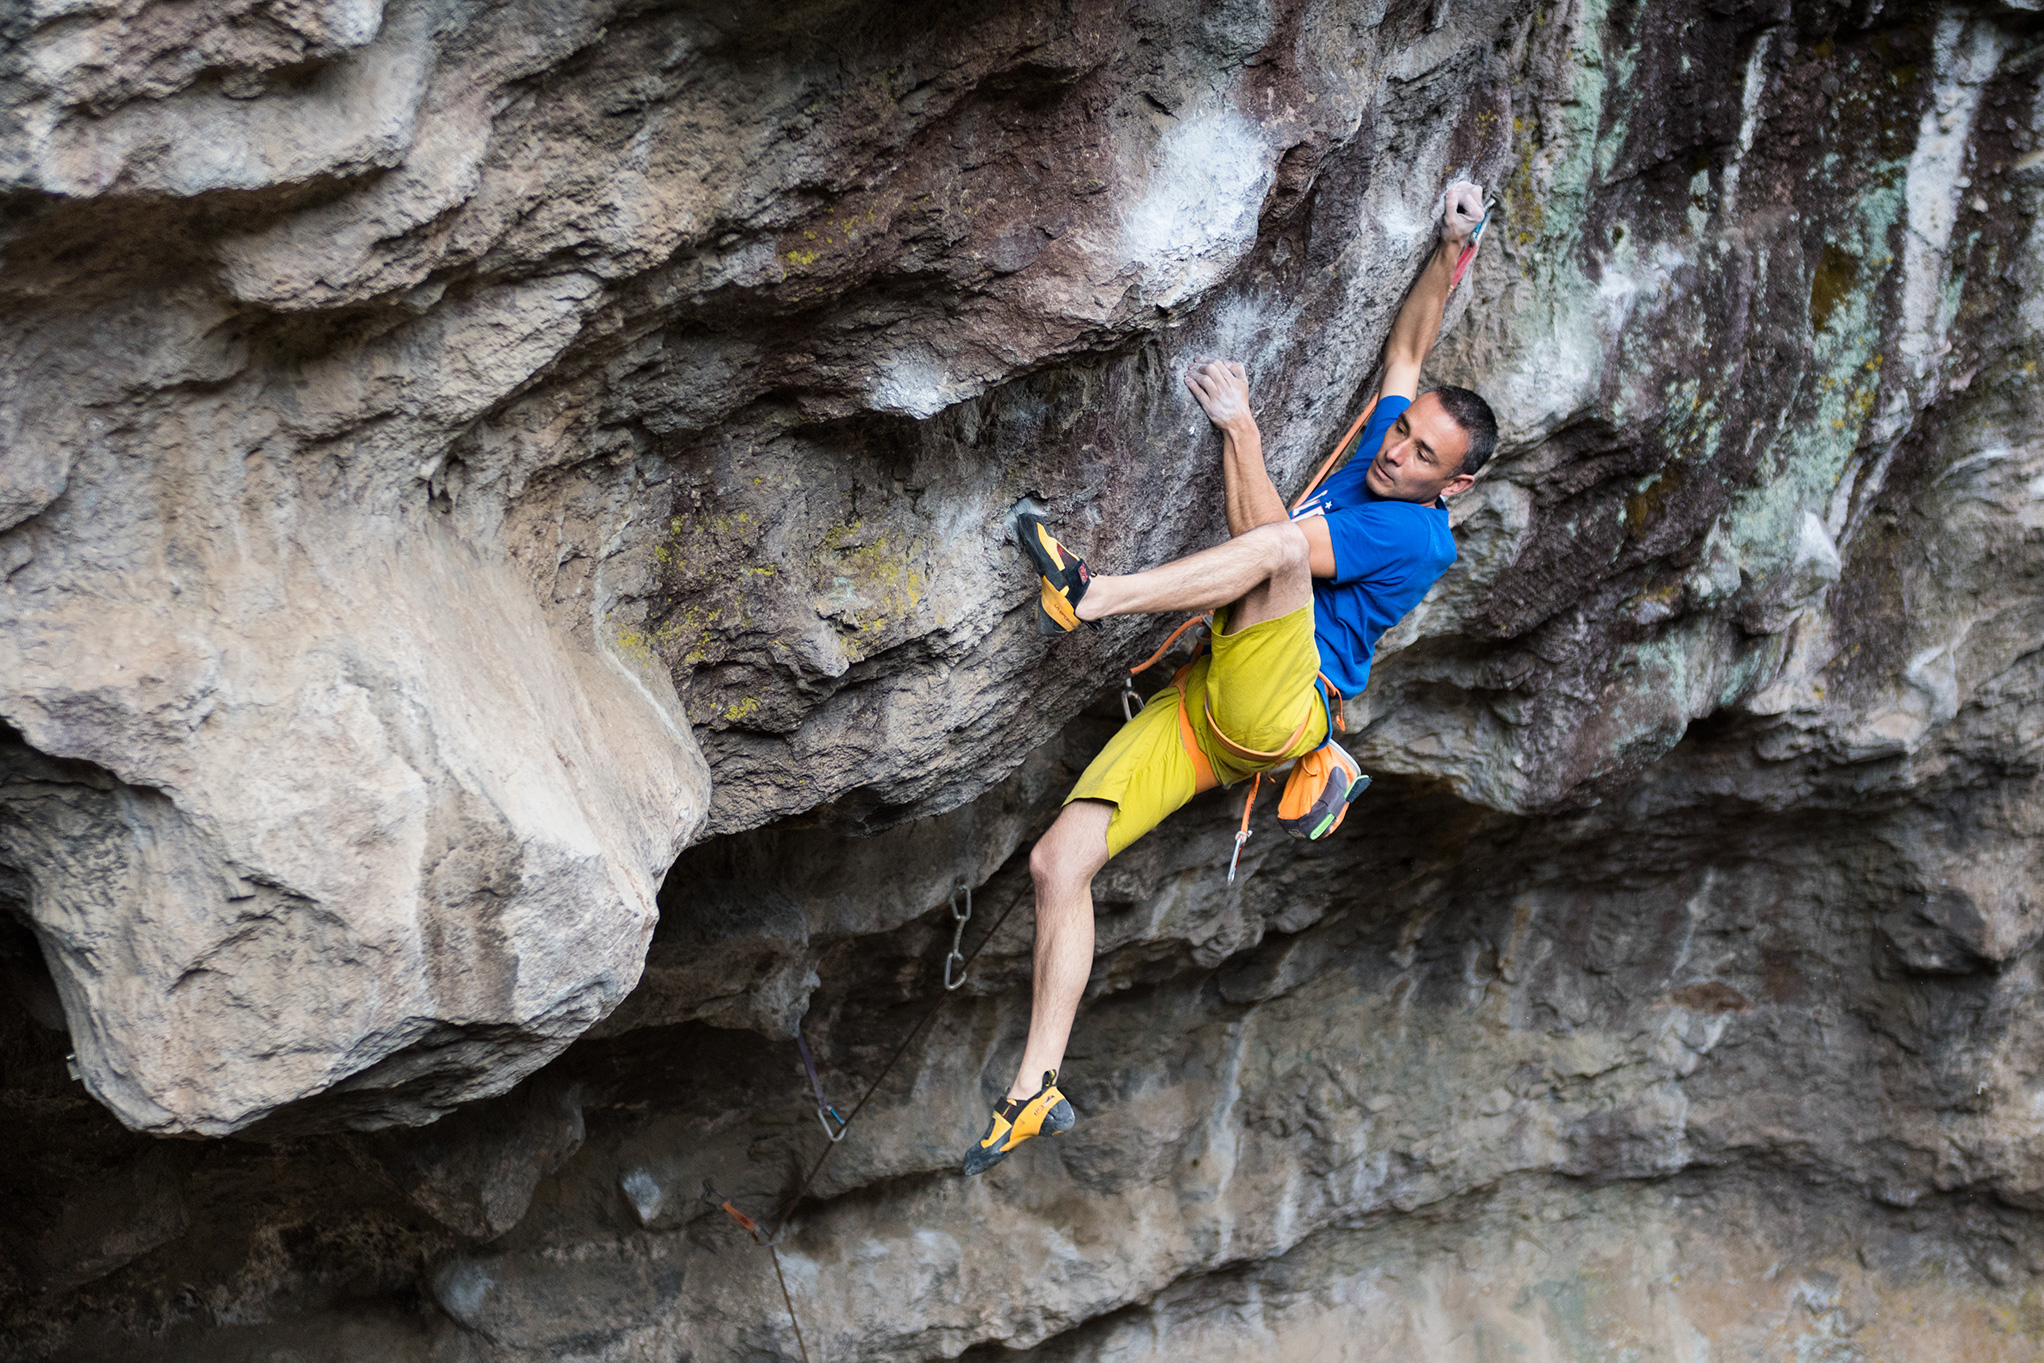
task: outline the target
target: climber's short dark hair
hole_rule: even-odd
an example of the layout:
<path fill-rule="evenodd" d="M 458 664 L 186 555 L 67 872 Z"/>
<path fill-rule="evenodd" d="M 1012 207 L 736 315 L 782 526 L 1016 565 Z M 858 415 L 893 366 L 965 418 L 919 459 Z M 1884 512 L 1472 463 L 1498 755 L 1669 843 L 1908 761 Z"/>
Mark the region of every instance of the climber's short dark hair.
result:
<path fill-rule="evenodd" d="M 1488 403 L 1474 391 L 1453 385 L 1443 385 L 1429 390 L 1440 402 L 1448 414 L 1466 434 L 1469 444 L 1459 472 L 1472 476 L 1479 472 L 1494 451 L 1497 442 L 1498 428 L 1494 412 Z"/>

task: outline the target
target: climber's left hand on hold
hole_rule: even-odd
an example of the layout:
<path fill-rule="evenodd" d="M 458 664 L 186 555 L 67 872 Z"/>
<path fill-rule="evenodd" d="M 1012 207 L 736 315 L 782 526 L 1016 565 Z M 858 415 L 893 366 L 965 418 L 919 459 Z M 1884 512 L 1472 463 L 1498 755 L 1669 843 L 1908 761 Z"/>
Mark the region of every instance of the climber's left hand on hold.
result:
<path fill-rule="evenodd" d="M 1239 362 L 1203 359 L 1196 362 L 1186 376 L 1186 381 L 1214 426 L 1225 430 L 1238 423 L 1252 421 L 1245 369 Z"/>
<path fill-rule="evenodd" d="M 1443 208 L 1442 239 L 1445 246 L 1456 252 L 1466 245 L 1484 216 L 1483 191 L 1481 186 L 1468 181 L 1457 181 L 1445 190 Z"/>

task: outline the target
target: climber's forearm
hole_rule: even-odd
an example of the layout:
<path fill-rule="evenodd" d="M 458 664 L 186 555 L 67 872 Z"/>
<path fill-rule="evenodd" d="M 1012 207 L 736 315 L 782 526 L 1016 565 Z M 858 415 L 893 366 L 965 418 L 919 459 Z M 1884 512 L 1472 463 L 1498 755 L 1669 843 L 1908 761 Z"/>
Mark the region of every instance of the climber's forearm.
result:
<path fill-rule="evenodd" d="M 1245 415 L 1222 426 L 1224 476 L 1227 516 L 1231 536 L 1240 535 L 1256 527 L 1286 520 L 1289 515 L 1264 462 L 1260 432 L 1253 418 Z"/>
<path fill-rule="evenodd" d="M 1261 437 L 1251 409 L 1246 372 L 1239 362 L 1202 358 L 1187 372 L 1185 382 L 1222 436 L 1225 509 L 1231 536 L 1239 536 L 1254 528 L 1287 519 L 1286 509 L 1264 463 Z"/>
<path fill-rule="evenodd" d="M 1396 396 L 1412 399 L 1417 393 L 1421 369 L 1438 335 L 1451 291 L 1456 250 L 1444 242 L 1438 244 L 1400 309 L 1385 347 L 1381 396 Z"/>

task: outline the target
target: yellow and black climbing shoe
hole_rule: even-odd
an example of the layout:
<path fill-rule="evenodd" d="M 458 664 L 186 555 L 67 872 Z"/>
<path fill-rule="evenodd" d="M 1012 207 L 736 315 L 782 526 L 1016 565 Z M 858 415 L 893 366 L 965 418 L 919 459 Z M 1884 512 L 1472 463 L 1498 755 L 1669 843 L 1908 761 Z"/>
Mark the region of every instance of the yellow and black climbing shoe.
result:
<path fill-rule="evenodd" d="M 1020 1143 L 1034 1136 L 1059 1134 L 1072 1128 L 1077 1120 L 1070 1104 L 1056 1086 L 1056 1071 L 1045 1071 L 1043 1087 L 1028 1099 L 1007 1098 L 995 1106 L 987 1132 L 965 1157 L 964 1172 L 967 1176 L 979 1174 L 998 1163 Z"/>
<path fill-rule="evenodd" d="M 1084 561 L 1052 536 L 1039 515 L 1025 510 L 1014 514 L 1011 521 L 1014 537 L 1031 559 L 1041 578 L 1038 619 L 1039 632 L 1054 634 L 1076 630 L 1081 622 L 1075 610 L 1090 583 L 1090 574 Z"/>

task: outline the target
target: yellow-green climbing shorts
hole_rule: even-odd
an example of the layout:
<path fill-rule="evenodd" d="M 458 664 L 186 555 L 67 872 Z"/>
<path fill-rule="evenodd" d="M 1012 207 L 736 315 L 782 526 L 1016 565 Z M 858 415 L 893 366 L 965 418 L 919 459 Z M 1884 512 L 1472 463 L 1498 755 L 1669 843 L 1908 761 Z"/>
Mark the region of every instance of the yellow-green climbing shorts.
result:
<path fill-rule="evenodd" d="M 1209 650 L 1194 663 L 1186 684 L 1195 736 L 1221 784 L 1231 785 L 1319 746 L 1327 737 L 1325 711 L 1314 687 L 1319 665 L 1311 604 L 1281 617 L 1256 624 L 1234 634 L 1224 633 L 1226 615 L 1218 612 Z M 1197 782 L 1194 764 L 1181 743 L 1178 690 L 1168 685 L 1113 737 L 1082 775 L 1066 800 L 1098 799 L 1116 806 L 1107 834 L 1110 857 L 1120 853 L 1194 796 Z M 1310 713 L 1304 734 L 1283 756 L 1261 765 L 1246 764 L 1215 741 L 1201 701 L 1203 695 L 1221 729 L 1242 746 L 1269 751 L 1284 743 Z"/>

